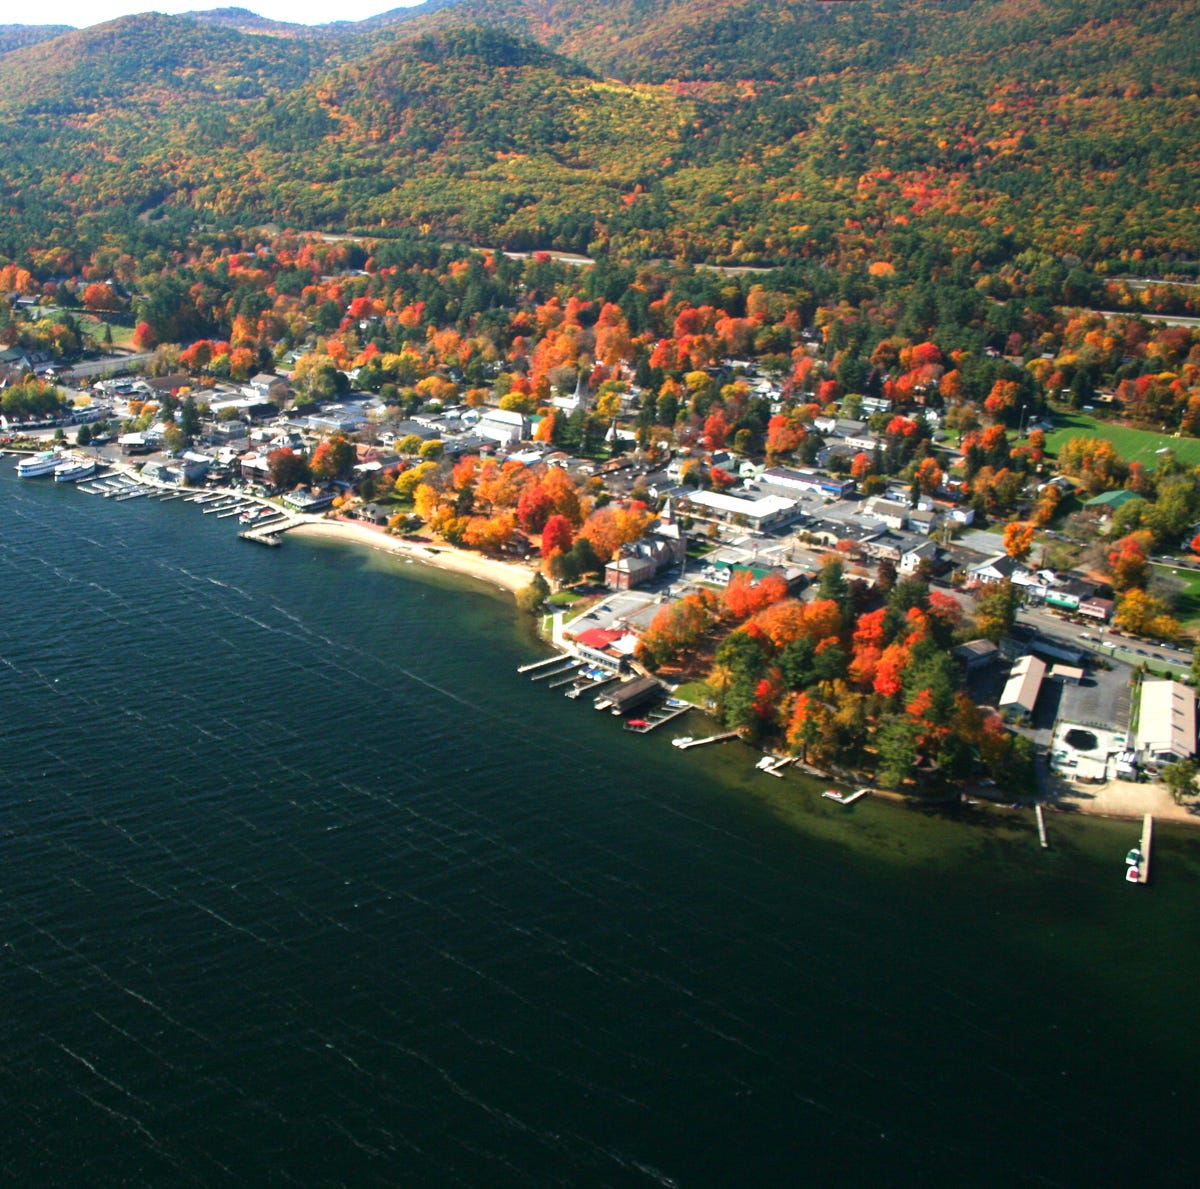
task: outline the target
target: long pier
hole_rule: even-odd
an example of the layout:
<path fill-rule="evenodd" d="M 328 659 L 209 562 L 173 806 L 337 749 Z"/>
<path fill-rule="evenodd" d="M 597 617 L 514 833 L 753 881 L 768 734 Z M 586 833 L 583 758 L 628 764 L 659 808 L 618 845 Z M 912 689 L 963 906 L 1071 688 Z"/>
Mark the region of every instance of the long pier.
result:
<path fill-rule="evenodd" d="M 537 661 L 524 664 L 519 666 L 517 670 L 518 674 L 523 674 L 529 672 L 534 672 L 553 664 L 561 664 L 566 658 L 568 654 L 558 653 L 550 657 Z"/>
<path fill-rule="evenodd" d="M 1152 842 L 1153 838 L 1153 818 L 1151 814 L 1144 815 L 1140 849 L 1142 857 L 1139 866 L 1139 882 L 1146 885 L 1149 880 Z"/>

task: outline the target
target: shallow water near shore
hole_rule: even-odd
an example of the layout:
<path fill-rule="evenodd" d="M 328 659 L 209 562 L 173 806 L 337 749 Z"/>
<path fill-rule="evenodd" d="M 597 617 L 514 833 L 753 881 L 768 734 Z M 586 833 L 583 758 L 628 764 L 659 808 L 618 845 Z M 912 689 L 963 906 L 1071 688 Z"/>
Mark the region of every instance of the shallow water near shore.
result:
<path fill-rule="evenodd" d="M 1179 827 L 1157 829 L 1153 884 L 1127 887 L 1121 863 L 1136 824 L 1050 816 L 1051 851 L 1041 852 L 1029 815 L 931 813 L 869 798 L 844 808 L 790 771 L 779 781 L 753 771 L 754 754 L 737 743 L 678 753 L 665 731 L 643 737 L 515 671 L 543 649 L 501 593 L 361 548 L 292 539 L 273 551 L 238 541 L 231 526 L 178 501 L 114 503 L 45 482 L 16 480 L 0 460 L 0 932 L 4 991 L 0 1019 L 0 1174 L 11 1184 L 509 1185 L 1098 1184 L 1147 1171 L 1156 1184 L 1193 1184 L 1198 1171 L 1187 1125 L 1200 1083 L 1192 1005 L 1200 969 L 1200 835 Z"/>

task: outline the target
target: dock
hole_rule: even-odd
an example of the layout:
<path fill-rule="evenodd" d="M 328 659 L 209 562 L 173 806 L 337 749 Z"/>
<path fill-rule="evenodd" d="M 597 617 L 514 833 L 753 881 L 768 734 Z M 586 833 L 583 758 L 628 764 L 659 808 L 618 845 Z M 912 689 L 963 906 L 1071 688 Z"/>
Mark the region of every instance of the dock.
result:
<path fill-rule="evenodd" d="M 518 674 L 523 674 L 529 672 L 534 672 L 553 664 L 560 664 L 567 658 L 567 654 L 559 653 L 549 657 L 538 661 L 532 662 L 519 666 L 517 670 Z"/>
<path fill-rule="evenodd" d="M 766 754 L 755 765 L 756 769 L 770 775 L 782 779 L 782 769 L 795 760 L 793 756 L 781 756 Z"/>
<path fill-rule="evenodd" d="M 864 787 L 858 789 L 851 793 L 847 794 L 842 794 L 830 789 L 823 791 L 822 797 L 832 800 L 842 805 L 850 805 L 870 792 L 869 788 Z"/>
<path fill-rule="evenodd" d="M 1040 844 L 1043 849 L 1048 849 L 1048 840 L 1042 801 L 1035 802 L 1035 810 L 1037 822 Z"/>
<path fill-rule="evenodd" d="M 682 750 L 687 750 L 691 748 L 709 744 L 723 742 L 731 739 L 740 738 L 737 731 L 729 731 L 714 735 L 700 738 L 683 737 L 672 740 L 672 745 Z"/>
<path fill-rule="evenodd" d="M 573 675 L 583 662 L 575 659 L 570 659 L 563 663 L 564 658 L 558 657 L 560 664 L 558 668 L 537 670 L 530 680 L 535 682 L 555 678 L 560 678 L 567 674 Z"/>
<path fill-rule="evenodd" d="M 243 530 L 238 533 L 239 538 L 270 546 L 278 546 L 282 543 L 279 538 L 287 530 L 304 522 L 301 520 L 293 519 L 285 515 L 279 517 L 266 522 L 261 522 L 253 527 Z"/>
<path fill-rule="evenodd" d="M 600 690 L 618 680 L 618 676 L 614 674 L 610 676 L 592 678 L 585 675 L 576 675 L 571 686 L 566 692 L 565 696 L 572 699 L 577 699 L 586 693 Z"/>
<path fill-rule="evenodd" d="M 671 707 L 663 705 L 646 713 L 644 720 L 645 726 L 634 726 L 627 722 L 624 729 L 632 732 L 644 734 L 653 731 L 692 709 L 690 705 L 679 707 Z"/>
<path fill-rule="evenodd" d="M 1149 879 L 1153 830 L 1153 818 L 1151 814 L 1144 815 L 1140 848 L 1142 857 L 1139 867 L 1139 883 L 1147 884 Z"/>

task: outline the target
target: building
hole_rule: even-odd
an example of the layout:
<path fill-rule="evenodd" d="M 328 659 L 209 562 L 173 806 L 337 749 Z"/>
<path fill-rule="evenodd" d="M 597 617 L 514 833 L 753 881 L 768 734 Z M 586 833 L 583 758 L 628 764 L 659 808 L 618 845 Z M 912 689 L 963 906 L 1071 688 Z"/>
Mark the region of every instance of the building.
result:
<path fill-rule="evenodd" d="M 592 627 L 574 636 L 573 640 L 575 653 L 582 659 L 612 672 L 616 672 L 627 665 L 635 650 L 638 642 L 637 635 L 622 628 L 610 628 Z"/>
<path fill-rule="evenodd" d="M 964 666 L 967 674 L 986 668 L 995 662 L 998 655 L 997 645 L 991 641 L 983 639 L 977 639 L 955 646 L 951 651 L 952 658 Z"/>
<path fill-rule="evenodd" d="M 1007 718 L 1021 722 L 1027 722 L 1032 718 L 1037 699 L 1047 671 L 1046 663 L 1031 654 L 1026 654 L 1018 659 L 1012 668 L 998 704 L 998 710 Z"/>
<path fill-rule="evenodd" d="M 1173 680 L 1144 680 L 1141 687 L 1141 697 L 1135 746 L 1142 763 L 1154 766 L 1192 757 L 1196 749 L 1196 715 L 1195 696 L 1187 686 Z"/>
<path fill-rule="evenodd" d="M 298 513 L 315 514 L 326 510 L 331 507 L 336 496 L 334 492 L 315 492 L 301 488 L 282 496 L 282 501 L 287 508 Z"/>
<path fill-rule="evenodd" d="M 790 492 L 811 492 L 837 499 L 844 498 L 854 492 L 856 488 L 854 480 L 835 476 L 808 469 L 777 467 L 764 469 L 758 479 L 762 484 Z"/>
<path fill-rule="evenodd" d="M 694 491 L 687 497 L 688 511 L 697 518 L 727 523 L 762 531 L 788 523 L 802 515 L 795 500 L 773 495 L 739 495 L 709 491 Z"/>
<path fill-rule="evenodd" d="M 503 446 L 510 446 L 528 438 L 530 431 L 529 418 L 515 410 L 489 409 L 483 414 L 474 430 L 481 437 L 498 443 Z"/>

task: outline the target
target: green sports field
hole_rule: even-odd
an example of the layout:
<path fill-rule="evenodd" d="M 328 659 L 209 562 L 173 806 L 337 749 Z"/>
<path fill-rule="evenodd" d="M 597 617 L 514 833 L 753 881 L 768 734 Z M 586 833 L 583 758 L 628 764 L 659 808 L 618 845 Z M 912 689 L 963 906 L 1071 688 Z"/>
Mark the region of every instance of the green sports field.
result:
<path fill-rule="evenodd" d="M 1164 447 L 1171 448 L 1180 460 L 1189 465 L 1200 465 L 1200 438 L 1174 437 L 1168 433 L 1158 433 L 1130 428 L 1098 420 L 1084 413 L 1054 410 L 1055 429 L 1046 435 L 1046 451 L 1055 456 L 1066 441 L 1078 437 L 1097 437 L 1111 441 L 1123 458 L 1129 462 L 1137 461 L 1148 467 L 1153 467 L 1157 457 L 1157 451 Z"/>

